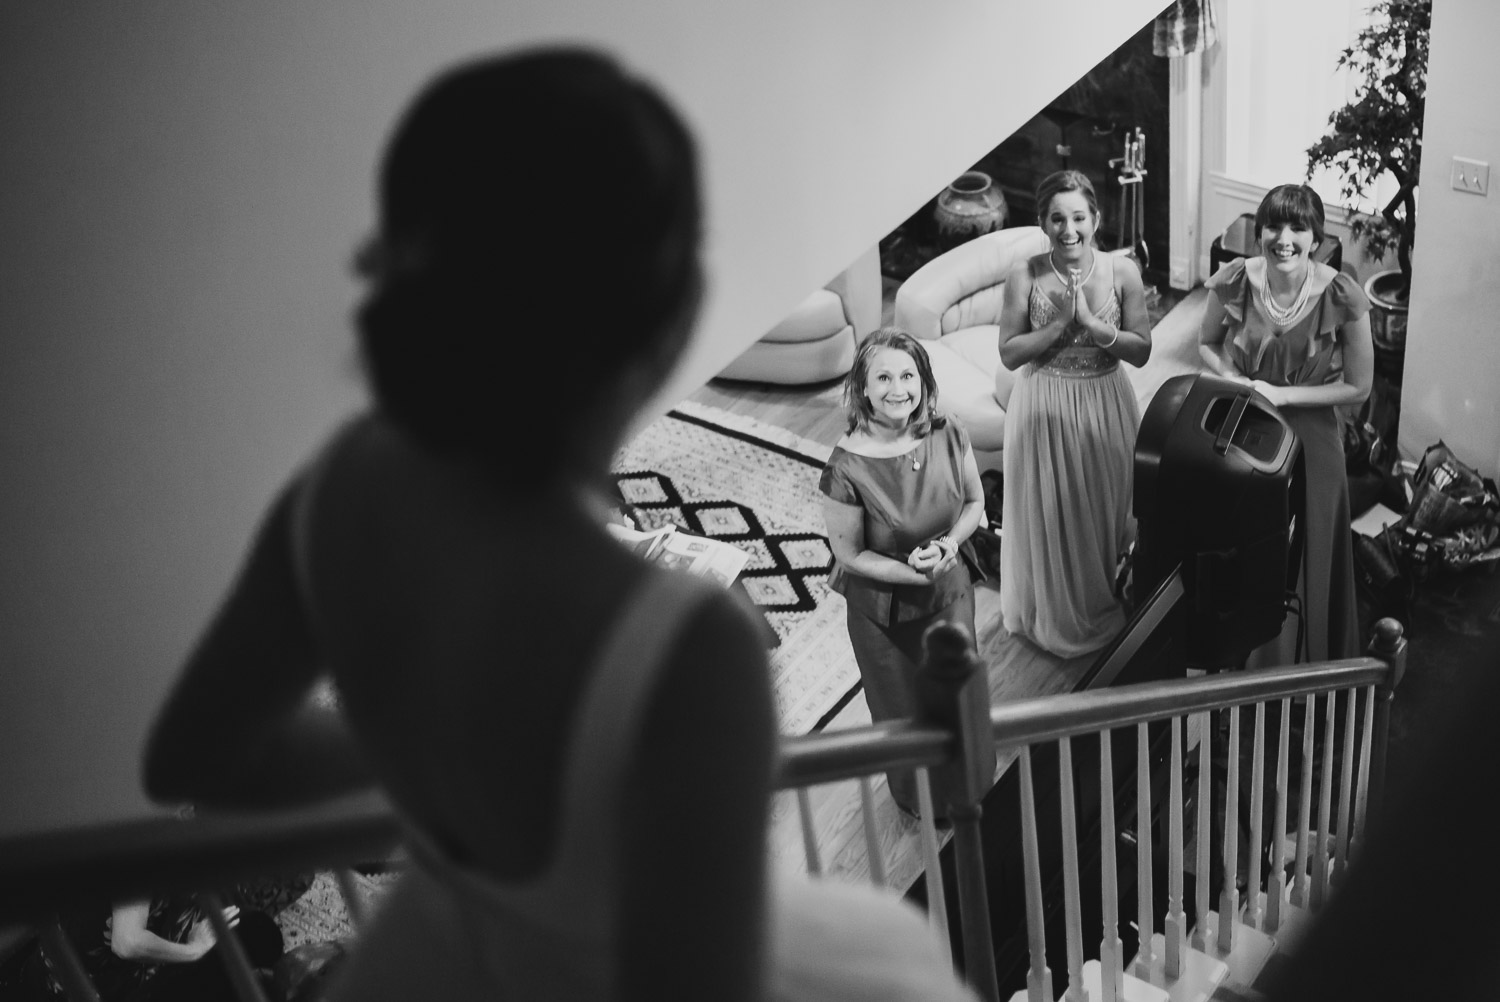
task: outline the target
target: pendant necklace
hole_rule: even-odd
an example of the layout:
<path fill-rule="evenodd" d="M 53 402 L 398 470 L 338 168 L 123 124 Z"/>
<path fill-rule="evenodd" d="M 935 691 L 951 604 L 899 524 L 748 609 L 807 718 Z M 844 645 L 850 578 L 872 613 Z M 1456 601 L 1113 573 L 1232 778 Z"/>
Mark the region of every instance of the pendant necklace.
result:
<path fill-rule="evenodd" d="M 1313 270 L 1310 265 L 1305 268 L 1304 277 L 1298 292 L 1290 306 L 1284 309 L 1277 305 L 1270 288 L 1269 271 L 1263 278 L 1261 290 L 1262 304 L 1268 316 L 1277 327 L 1287 327 L 1302 310 L 1310 296 Z"/>
<path fill-rule="evenodd" d="M 1069 287 L 1068 281 L 1056 266 L 1053 260 L 1053 252 L 1049 251 L 1048 258 L 1049 265 L 1054 273 L 1062 284 L 1065 290 Z M 1092 255 L 1090 267 L 1087 274 L 1083 276 L 1079 283 L 1080 287 L 1086 285 L 1094 272 L 1098 256 L 1097 251 Z"/>

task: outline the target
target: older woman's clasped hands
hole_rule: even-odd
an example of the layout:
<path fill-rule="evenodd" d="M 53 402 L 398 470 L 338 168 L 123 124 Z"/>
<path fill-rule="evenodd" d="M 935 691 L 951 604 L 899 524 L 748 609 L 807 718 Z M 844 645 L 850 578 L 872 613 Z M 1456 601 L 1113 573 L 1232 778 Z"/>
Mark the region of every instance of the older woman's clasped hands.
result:
<path fill-rule="evenodd" d="M 937 580 L 957 563 L 959 559 L 957 544 L 951 539 L 944 536 L 912 549 L 907 558 L 907 564 L 915 570 L 923 574 L 931 581 Z"/>

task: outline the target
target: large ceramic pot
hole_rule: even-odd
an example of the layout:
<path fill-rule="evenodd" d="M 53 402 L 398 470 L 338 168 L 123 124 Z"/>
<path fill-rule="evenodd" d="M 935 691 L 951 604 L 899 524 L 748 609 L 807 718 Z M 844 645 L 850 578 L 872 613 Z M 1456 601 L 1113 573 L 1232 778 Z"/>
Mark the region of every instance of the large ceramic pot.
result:
<path fill-rule="evenodd" d="M 976 236 L 1001 228 L 1007 217 L 1007 205 L 1003 194 L 987 173 L 970 170 L 959 176 L 938 196 L 934 211 L 940 248 L 948 249 Z"/>
<path fill-rule="evenodd" d="M 1372 305 L 1370 320 L 1372 337 L 1376 348 L 1391 352 L 1403 351 L 1406 337 L 1408 308 L 1405 296 L 1402 292 L 1402 276 L 1399 270 L 1385 270 L 1372 275 L 1365 283 L 1364 290 Z"/>

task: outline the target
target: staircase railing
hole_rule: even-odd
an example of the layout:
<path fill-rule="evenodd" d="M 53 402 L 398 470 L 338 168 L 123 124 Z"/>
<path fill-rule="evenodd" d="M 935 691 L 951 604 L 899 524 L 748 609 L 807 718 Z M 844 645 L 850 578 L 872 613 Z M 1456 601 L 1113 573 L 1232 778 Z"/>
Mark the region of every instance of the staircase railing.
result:
<path fill-rule="evenodd" d="M 1067 999 L 1142 997 L 1141 984 L 1164 991 L 1191 977 L 1205 983 L 1254 977 L 1243 957 L 1273 935 L 1285 935 L 1325 900 L 1358 850 L 1381 796 L 1390 701 L 1404 669 L 1405 645 L 1399 625 L 1387 619 L 1377 629 L 1368 658 L 1137 684 L 1022 701 L 991 709 L 962 697 L 964 681 L 980 667 L 969 636 L 953 627 L 930 632 L 916 720 L 782 739 L 776 788 L 799 791 L 809 871 L 821 869 L 804 791 L 813 784 L 851 780 L 860 782 L 873 881 L 882 882 L 869 778 L 898 767 L 917 769 L 922 822 L 921 840 L 928 875 L 939 876 L 938 838 L 931 821 L 936 796 L 953 822 L 952 840 L 965 975 L 984 999 L 1000 998 L 981 820 L 992 777 L 976 767 L 984 741 L 1018 752 L 1029 968 L 1026 993 L 1031 1000 L 1053 999 L 1047 941 L 1048 911 L 1063 910 Z M 29 926 L 39 932 L 73 999 L 96 998 L 55 916 L 77 902 L 222 887 L 257 875 L 330 869 L 343 874 L 355 862 L 388 858 L 399 844 L 399 830 L 387 803 L 376 794 L 293 812 L 142 821 L 9 838 L 0 843 L 0 927 Z M 1226 712 L 1228 749 L 1240 748 L 1241 708 L 1254 707 L 1249 841 L 1258 846 L 1266 835 L 1260 809 L 1266 718 L 1274 702 L 1285 725 L 1295 701 L 1304 700 L 1301 761 L 1314 763 L 1318 699 L 1324 702 L 1321 773 L 1316 823 L 1312 819 L 1312 768 L 1301 768 L 1291 875 L 1282 838 L 1271 838 L 1270 879 L 1261 891 L 1260 852 L 1248 854 L 1247 902 L 1238 901 L 1236 880 L 1226 880 L 1215 912 L 1209 905 L 1209 880 L 1195 879 L 1194 901 L 1184 900 L 1186 755 L 1195 742 L 1198 753 L 1194 875 L 1211 873 L 1210 838 L 1212 713 Z M 1118 824 L 1119 779 L 1111 740 L 1099 741 L 1098 830 L 1101 917 L 1099 960 L 1086 959 L 1073 742 L 1134 727 L 1134 829 Z M 1062 903 L 1045 895 L 1033 753 L 1053 744 L 1059 755 Z M 1137 955 L 1126 961 L 1119 926 L 1118 842 L 1127 837 L 1135 842 Z M 1274 768 L 1274 832 L 1283 833 L 1290 804 L 1288 726 L 1281 726 Z M 1238 874 L 1238 797 L 1224 797 L 1221 873 Z M 260 998 L 246 959 L 223 935 L 233 977 L 246 1002 Z M 927 880 L 929 914 L 939 935 L 947 934 L 942 879 Z M 1168 858 L 1166 908 L 1159 914 L 1154 903 L 1155 855 L 1164 848 Z M 1224 787 L 1239 789 L 1238 754 L 1227 754 Z M 1335 747 L 1338 695 L 1345 695 L 1342 747 Z M 1335 758 L 1340 772 L 1337 822 L 1331 817 Z M 1164 776 L 1169 792 L 1153 799 L 1153 783 Z"/>

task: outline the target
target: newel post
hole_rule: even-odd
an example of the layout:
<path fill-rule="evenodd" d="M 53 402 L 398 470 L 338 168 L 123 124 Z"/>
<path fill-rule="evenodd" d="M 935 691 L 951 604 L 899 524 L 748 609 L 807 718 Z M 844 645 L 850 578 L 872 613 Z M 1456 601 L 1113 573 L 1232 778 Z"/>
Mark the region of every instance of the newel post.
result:
<path fill-rule="evenodd" d="M 925 659 L 917 680 L 918 723 L 945 729 L 955 736 L 953 761 L 931 770 L 934 803 L 952 822 L 966 978 L 985 1000 L 998 1000 L 999 993 L 994 956 L 980 828 L 983 798 L 993 783 L 991 748 L 993 744 L 987 686 L 967 685 L 974 674 L 985 670 L 974 649 L 972 638 L 964 627 L 950 623 L 935 623 L 924 635 Z M 941 880 L 941 874 L 929 874 L 929 880 Z"/>
<path fill-rule="evenodd" d="M 1367 650 L 1370 656 L 1386 661 L 1391 668 L 1386 681 L 1377 687 L 1374 717 L 1374 744 L 1371 755 L 1369 789 L 1370 818 L 1373 825 L 1381 824 L 1386 779 L 1386 763 L 1391 707 L 1398 687 L 1406 670 L 1407 645 L 1400 622 L 1392 618 L 1383 618 L 1375 624 L 1371 641 Z"/>

